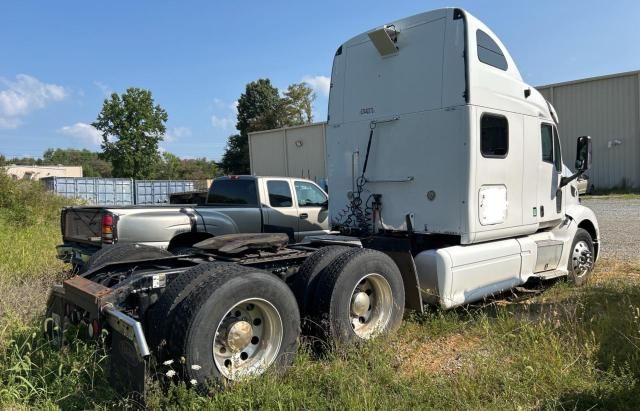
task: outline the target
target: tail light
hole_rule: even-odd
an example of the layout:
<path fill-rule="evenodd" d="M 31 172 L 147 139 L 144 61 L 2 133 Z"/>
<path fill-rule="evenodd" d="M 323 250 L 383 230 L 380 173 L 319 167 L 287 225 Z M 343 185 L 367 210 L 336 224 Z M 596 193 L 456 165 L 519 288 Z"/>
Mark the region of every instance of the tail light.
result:
<path fill-rule="evenodd" d="M 102 225 L 101 234 L 103 243 L 112 244 L 114 239 L 114 219 L 112 214 L 103 214 L 102 219 L 101 227 Z"/>

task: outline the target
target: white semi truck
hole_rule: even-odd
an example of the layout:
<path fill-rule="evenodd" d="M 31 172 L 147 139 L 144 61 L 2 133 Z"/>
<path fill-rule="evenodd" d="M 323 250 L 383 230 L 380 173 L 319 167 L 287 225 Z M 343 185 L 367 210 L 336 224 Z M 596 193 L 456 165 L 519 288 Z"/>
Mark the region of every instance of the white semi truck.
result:
<path fill-rule="evenodd" d="M 225 235 L 201 241 L 190 255 L 169 256 L 139 245 L 118 245 L 82 274 L 53 288 L 49 303 L 48 334 L 58 340 L 69 322 L 87 328 L 89 336 L 110 330 L 113 382 L 140 391 L 149 368 L 168 359 L 184 358 L 181 377 L 200 381 L 235 380 L 260 374 L 270 367 L 289 364 L 295 355 L 301 330 L 344 345 L 397 330 L 406 309 L 421 311 L 428 303 L 445 309 L 476 301 L 532 280 L 566 276 L 578 286 L 586 281 L 599 254 L 599 227 L 594 213 L 579 203 L 575 180 L 591 163 L 591 140 L 586 136 L 577 138 L 576 174 L 565 173 L 557 131 L 558 118 L 553 108 L 535 89 L 524 82 L 504 45 L 491 30 L 464 10 L 451 8 L 432 11 L 396 21 L 356 36 L 338 47 L 333 63 L 327 131 L 327 167 L 330 185 L 329 214 L 337 234 L 307 238 L 306 243 L 287 245 L 287 235 L 266 233 Z"/>

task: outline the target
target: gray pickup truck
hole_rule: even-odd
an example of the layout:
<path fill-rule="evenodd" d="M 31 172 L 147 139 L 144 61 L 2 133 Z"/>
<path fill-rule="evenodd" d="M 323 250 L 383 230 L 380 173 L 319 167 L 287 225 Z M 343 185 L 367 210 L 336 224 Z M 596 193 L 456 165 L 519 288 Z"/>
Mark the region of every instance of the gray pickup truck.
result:
<path fill-rule="evenodd" d="M 64 208 L 61 213 L 61 227 L 63 243 L 57 247 L 58 258 L 78 266 L 84 265 L 94 253 L 103 247 L 118 243 L 138 243 L 157 247 L 176 253 L 181 252 L 198 242 L 210 237 L 226 234 L 241 233 L 277 232 L 288 234 L 292 242 L 301 241 L 305 236 L 329 233 L 327 194 L 314 182 L 303 179 L 280 177 L 228 176 L 214 179 L 209 190 L 206 205 L 114 206 L 77 206 Z"/>

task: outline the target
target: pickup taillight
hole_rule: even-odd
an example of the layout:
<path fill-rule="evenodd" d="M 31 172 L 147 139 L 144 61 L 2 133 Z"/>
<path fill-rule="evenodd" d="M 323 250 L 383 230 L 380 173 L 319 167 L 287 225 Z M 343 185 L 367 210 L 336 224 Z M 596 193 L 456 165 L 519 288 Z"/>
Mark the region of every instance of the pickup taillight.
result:
<path fill-rule="evenodd" d="M 114 219 L 112 214 L 105 214 L 102 216 L 101 227 L 101 235 L 103 243 L 112 244 L 114 239 Z"/>

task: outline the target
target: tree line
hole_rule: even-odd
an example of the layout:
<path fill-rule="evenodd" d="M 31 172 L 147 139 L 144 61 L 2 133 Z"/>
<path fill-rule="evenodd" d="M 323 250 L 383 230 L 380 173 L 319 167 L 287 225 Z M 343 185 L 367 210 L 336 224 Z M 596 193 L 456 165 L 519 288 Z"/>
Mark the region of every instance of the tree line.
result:
<path fill-rule="evenodd" d="M 124 177 L 138 179 L 191 179 L 195 180 L 212 178 L 223 173 L 236 174 L 246 174 L 250 173 L 249 164 L 248 132 L 312 123 L 312 106 L 315 96 L 312 89 L 304 83 L 292 83 L 282 95 L 269 79 L 259 79 L 247 84 L 244 91 L 238 99 L 236 128 L 238 133 L 229 137 L 220 163 L 204 158 L 182 159 L 172 153 L 160 151 L 159 144 L 165 139 L 168 114 L 160 105 L 155 104 L 151 91 L 132 87 L 121 94 L 113 93 L 106 99 L 96 120 L 92 124 L 102 135 L 101 152 L 94 152 L 84 149 L 47 149 L 40 158 L 6 158 L 0 154 L 0 165 L 12 164 L 33 165 L 61 165 L 82 166 L 84 177 Z"/>
<path fill-rule="evenodd" d="M 132 177 L 123 173 L 114 173 L 112 164 L 104 158 L 102 152 L 93 152 L 86 149 L 56 149 L 50 148 L 45 151 L 41 158 L 23 157 L 16 157 L 10 158 L 0 155 L 0 166 L 13 164 L 26 165 L 37 165 L 42 166 L 53 165 L 82 166 L 84 177 Z M 154 172 L 150 173 L 148 179 L 193 180 L 202 180 L 212 178 L 220 174 L 220 170 L 215 162 L 204 158 L 184 159 L 168 152 L 163 152 Z"/>

